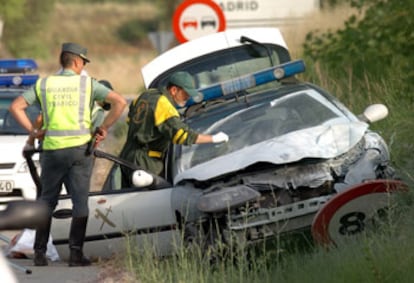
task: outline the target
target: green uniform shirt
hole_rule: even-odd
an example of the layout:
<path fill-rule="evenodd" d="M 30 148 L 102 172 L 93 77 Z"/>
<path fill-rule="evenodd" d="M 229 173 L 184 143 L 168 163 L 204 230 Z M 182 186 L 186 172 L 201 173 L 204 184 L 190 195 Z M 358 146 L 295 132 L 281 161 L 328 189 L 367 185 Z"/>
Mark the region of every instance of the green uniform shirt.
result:
<path fill-rule="evenodd" d="M 166 94 L 162 94 L 159 90 L 151 89 L 142 94 L 135 100 L 130 105 L 128 116 L 128 123 L 129 127 L 126 142 L 119 157 L 134 163 L 155 174 L 160 175 L 163 170 L 163 158 L 168 148 L 171 143 L 187 145 L 194 144 L 197 138 L 198 134 L 189 128 L 189 126 L 182 121 L 178 112 L 175 107 L 170 96 Z"/>
<path fill-rule="evenodd" d="M 101 126 L 105 118 L 105 113 L 104 109 L 100 106 L 99 105 L 95 105 L 92 111 L 92 119 L 91 117 L 92 125 L 92 132 L 94 132 L 97 127 Z"/>

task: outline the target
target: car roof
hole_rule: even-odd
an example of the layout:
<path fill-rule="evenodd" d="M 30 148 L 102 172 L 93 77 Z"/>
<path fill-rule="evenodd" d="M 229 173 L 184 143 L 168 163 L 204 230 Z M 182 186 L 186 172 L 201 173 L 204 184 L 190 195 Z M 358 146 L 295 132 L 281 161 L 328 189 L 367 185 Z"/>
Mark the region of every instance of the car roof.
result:
<path fill-rule="evenodd" d="M 232 29 L 198 38 L 179 45 L 165 52 L 148 63 L 140 70 L 144 81 L 145 87 L 148 88 L 151 84 L 159 75 L 176 66 L 195 58 L 221 50 L 235 47 L 243 45 L 240 41 L 240 36 L 245 36 L 253 39 L 261 43 L 266 43 L 278 45 L 286 49 L 288 49 L 285 41 L 279 29 L 275 28 L 241 28 L 237 29 Z"/>

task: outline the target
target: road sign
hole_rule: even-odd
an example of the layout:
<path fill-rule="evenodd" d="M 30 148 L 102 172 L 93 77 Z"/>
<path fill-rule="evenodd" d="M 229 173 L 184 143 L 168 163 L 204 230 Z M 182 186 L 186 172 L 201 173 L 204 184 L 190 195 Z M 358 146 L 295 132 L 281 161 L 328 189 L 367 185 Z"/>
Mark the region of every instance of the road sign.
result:
<path fill-rule="evenodd" d="M 222 31 L 224 31 L 226 24 L 224 14 L 219 5 L 211 0 L 186 0 L 179 5 L 173 16 L 173 30 L 178 41 L 182 43 L 202 36 Z"/>
<path fill-rule="evenodd" d="M 261 26 L 286 27 L 290 26 L 291 27 L 302 23 L 306 18 L 314 16 L 320 9 L 320 0 L 242 0 L 212 0 L 215 2 L 221 7 L 226 19 L 226 24 L 227 28 L 256 27 Z"/>
<path fill-rule="evenodd" d="M 312 235 L 316 242 L 323 245 L 330 244 L 338 244 L 356 237 L 361 233 L 373 230 L 377 224 L 377 220 L 384 214 L 391 204 L 391 193 L 407 191 L 407 187 L 403 182 L 395 180 L 376 180 L 359 184 L 337 195 L 327 202 L 316 215 L 313 221 L 312 228 Z"/>

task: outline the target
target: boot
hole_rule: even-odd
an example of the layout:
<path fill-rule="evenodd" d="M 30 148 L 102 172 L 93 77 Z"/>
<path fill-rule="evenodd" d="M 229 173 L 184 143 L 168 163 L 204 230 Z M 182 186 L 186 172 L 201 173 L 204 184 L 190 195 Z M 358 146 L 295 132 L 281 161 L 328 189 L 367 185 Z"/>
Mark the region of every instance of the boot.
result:
<path fill-rule="evenodd" d="M 70 256 L 68 265 L 71 267 L 82 266 L 89 266 L 91 265 L 91 261 L 86 257 L 83 254 L 82 250 L 80 250 L 72 248 L 71 250 L 70 248 Z"/>
<path fill-rule="evenodd" d="M 45 224 L 40 227 L 39 226 L 36 230 L 34 246 L 34 265 L 37 266 L 47 266 L 48 264 L 47 258 L 46 255 L 47 245 L 49 237 L 50 232 L 51 220 L 51 216 L 50 216 L 45 223 Z"/>
<path fill-rule="evenodd" d="M 87 266 L 91 265 L 91 261 L 83 255 L 83 245 L 85 237 L 88 217 L 74 217 L 72 220 L 69 238 L 69 242 L 70 254 L 69 261 L 68 265 L 71 267 L 76 266 Z"/>
<path fill-rule="evenodd" d="M 35 267 L 36 266 L 46 266 L 48 265 L 48 261 L 46 255 L 46 253 L 44 252 L 35 251 L 34 254 L 34 259 L 33 259 Z"/>

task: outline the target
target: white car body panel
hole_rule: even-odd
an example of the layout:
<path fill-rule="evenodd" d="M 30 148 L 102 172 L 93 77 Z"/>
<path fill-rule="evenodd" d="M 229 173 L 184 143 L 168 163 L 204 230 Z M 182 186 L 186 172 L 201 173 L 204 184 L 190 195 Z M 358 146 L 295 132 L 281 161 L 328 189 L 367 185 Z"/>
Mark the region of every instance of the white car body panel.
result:
<path fill-rule="evenodd" d="M 229 29 L 225 31 L 198 38 L 175 47 L 157 57 L 141 69 L 141 73 L 144 81 L 145 86 L 147 89 L 154 79 L 164 72 L 182 63 L 197 57 L 202 56 L 217 51 L 231 48 L 242 45 L 239 38 L 243 35 L 262 43 L 269 43 L 281 46 L 288 49 L 281 33 L 278 28 L 243 28 L 241 29 Z"/>
<path fill-rule="evenodd" d="M 36 187 L 27 168 L 24 172 L 20 172 L 26 161 L 22 154 L 23 148 L 27 139 L 27 136 L 17 135 L 2 135 L 0 138 L 0 154 L 3 164 L 12 163 L 16 164 L 12 167 L 14 168 L 6 169 L 2 168 L 0 171 L 0 180 L 8 180 L 14 182 L 14 188 L 21 189 L 22 197 L 2 197 L 1 200 L 3 202 L 7 202 L 12 200 L 21 199 L 36 199 Z M 38 160 L 38 153 L 33 156 L 33 160 Z M 0 195 L 2 194 L 0 191 Z"/>
<path fill-rule="evenodd" d="M 139 243 L 137 247 L 144 247 L 153 241 L 157 241 L 160 253 L 170 253 L 172 248 L 179 242 L 179 233 L 176 229 L 176 223 L 171 204 L 171 197 L 172 189 L 162 189 L 164 190 L 144 191 L 129 191 L 106 194 L 91 194 L 89 197 L 89 217 L 85 242 L 84 249 L 85 254 L 92 257 L 109 257 L 115 252 L 123 251 L 126 244 L 124 236 L 130 233 L 131 239 L 135 240 Z M 63 219 L 53 218 L 51 232 L 53 239 L 55 245 L 61 258 L 64 259 L 68 257 L 68 241 L 71 219 L 71 215 L 67 218 Z M 72 203 L 70 198 L 61 198 L 55 211 L 66 210 L 72 208 Z"/>

